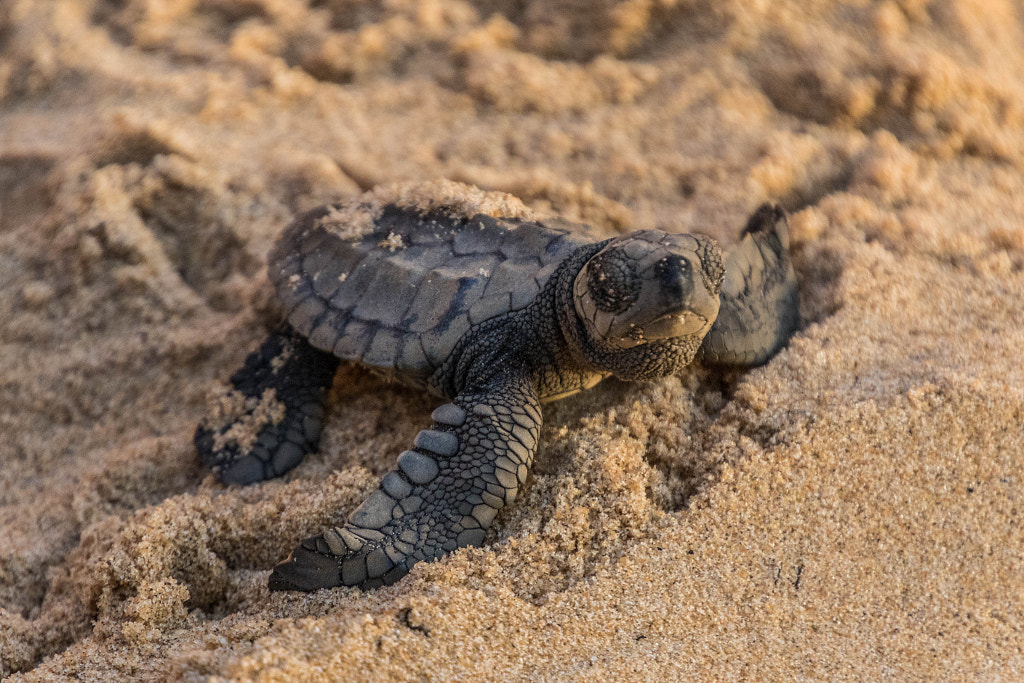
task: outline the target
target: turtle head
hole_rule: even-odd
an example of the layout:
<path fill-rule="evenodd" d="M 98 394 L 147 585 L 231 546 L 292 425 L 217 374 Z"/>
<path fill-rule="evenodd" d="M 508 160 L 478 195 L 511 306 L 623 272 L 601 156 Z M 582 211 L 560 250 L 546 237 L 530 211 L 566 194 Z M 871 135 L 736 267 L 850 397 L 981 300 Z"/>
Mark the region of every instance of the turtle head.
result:
<path fill-rule="evenodd" d="M 589 344 L 608 358 L 609 370 L 624 378 L 636 376 L 635 372 L 624 372 L 615 366 L 614 358 L 619 352 L 646 346 L 692 347 L 694 353 L 715 320 L 719 309 L 719 294 L 724 273 L 720 251 L 714 241 L 701 235 L 677 235 L 655 230 L 644 230 L 613 239 L 587 261 L 576 276 L 573 285 L 573 303 Z M 625 354 L 632 362 L 638 361 L 637 354 Z M 692 352 L 687 354 L 683 365 L 692 358 Z"/>

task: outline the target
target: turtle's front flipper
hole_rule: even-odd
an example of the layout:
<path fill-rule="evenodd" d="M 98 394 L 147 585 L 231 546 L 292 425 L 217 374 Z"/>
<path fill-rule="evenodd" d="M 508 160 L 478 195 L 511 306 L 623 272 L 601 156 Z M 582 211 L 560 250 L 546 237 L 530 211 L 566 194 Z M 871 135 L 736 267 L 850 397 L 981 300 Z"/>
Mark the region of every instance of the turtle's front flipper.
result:
<path fill-rule="evenodd" d="M 415 448 L 399 455 L 397 469 L 384 476 L 380 486 L 350 516 L 346 524 L 304 541 L 273 572 L 268 583 L 271 590 L 311 590 L 342 585 L 369 589 L 392 584 L 406 574 L 415 563 L 442 557 L 460 547 L 480 544 L 497 512 L 512 503 L 532 463 L 541 422 L 540 406 L 536 391 L 524 373 L 512 373 L 499 376 L 459 394 L 452 403 L 441 406 L 432 415 L 434 426 L 417 434 Z"/>
<path fill-rule="evenodd" d="M 788 227 L 785 213 L 778 205 L 764 204 L 753 214 L 744 230 L 741 243 L 726 255 L 725 276 L 720 296 L 720 309 L 716 320 L 700 347 L 697 358 L 710 363 L 746 366 L 755 366 L 767 361 L 787 342 L 799 324 L 797 283 L 790 259 Z"/>
<path fill-rule="evenodd" d="M 215 471 L 222 482 L 247 484 L 279 476 L 299 463 L 306 454 L 317 449 L 324 411 L 324 402 L 338 365 L 338 358 L 313 347 L 287 324 L 283 324 L 263 342 L 259 349 L 248 356 L 244 366 L 231 377 L 232 390 L 217 398 L 209 414 L 197 428 L 194 441 L 200 460 Z"/>

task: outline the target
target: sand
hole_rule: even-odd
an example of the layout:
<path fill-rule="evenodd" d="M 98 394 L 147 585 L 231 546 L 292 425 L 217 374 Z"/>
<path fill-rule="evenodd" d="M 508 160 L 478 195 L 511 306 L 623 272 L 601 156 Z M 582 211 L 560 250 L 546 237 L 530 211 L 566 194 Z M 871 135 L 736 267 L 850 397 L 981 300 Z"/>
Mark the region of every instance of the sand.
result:
<path fill-rule="evenodd" d="M 1009 1 L 762 2 L 604 1 L 322 0 L 5 0 L 0 12 L 0 674 L 18 680 L 608 680 L 1011 681 L 1024 679 L 1024 7 Z M 257 344 L 278 315 L 263 269 L 273 239 L 297 212 L 387 183 L 447 178 L 517 195 L 532 212 L 586 222 L 605 235 L 651 226 L 710 234 L 727 248 L 759 202 L 777 200 L 790 211 L 804 325 L 786 349 L 764 367 L 742 373 L 696 369 L 650 384 L 607 383 L 547 408 L 537 466 L 515 506 L 500 515 L 484 545 L 417 568 L 395 586 L 366 594 L 343 588 L 309 595 L 267 592 L 268 571 L 301 539 L 345 518 L 429 419 L 432 399 L 345 367 L 335 382 L 321 451 L 281 480 L 246 488 L 224 487 L 198 465 L 190 438 L 209 394 Z"/>

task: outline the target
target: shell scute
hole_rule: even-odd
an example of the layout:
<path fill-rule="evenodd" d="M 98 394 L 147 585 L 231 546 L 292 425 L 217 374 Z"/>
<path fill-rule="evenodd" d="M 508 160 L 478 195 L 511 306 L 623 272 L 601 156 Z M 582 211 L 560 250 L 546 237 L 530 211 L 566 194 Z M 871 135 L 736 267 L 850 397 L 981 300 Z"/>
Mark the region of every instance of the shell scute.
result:
<path fill-rule="evenodd" d="M 541 288 L 534 277 L 529 277 L 520 282 L 511 293 L 511 310 L 519 310 L 523 308 L 533 301 L 540 292 Z"/>
<path fill-rule="evenodd" d="M 340 286 L 330 300 L 330 306 L 342 310 L 351 310 L 357 305 L 365 292 L 376 277 L 376 265 L 386 257 L 378 252 L 369 252 L 364 254 L 357 264 L 346 275 Z"/>
<path fill-rule="evenodd" d="M 403 347 L 399 358 L 396 367 L 400 367 L 414 375 L 423 372 L 428 372 L 433 369 L 431 364 L 426 354 L 423 349 L 422 341 L 419 335 L 410 335 L 408 334 L 404 336 Z"/>
<path fill-rule="evenodd" d="M 341 332 L 335 345 L 332 350 L 334 354 L 342 358 L 351 359 L 361 358 L 372 337 L 372 326 L 357 320 L 349 319 Z"/>
<path fill-rule="evenodd" d="M 512 292 L 522 281 L 532 279 L 536 272 L 540 269 L 541 265 L 538 259 L 534 257 L 521 257 L 514 259 L 510 259 L 500 262 L 491 272 L 484 293 L 484 297 L 490 297 L 502 292 Z"/>
<path fill-rule="evenodd" d="M 408 315 L 402 324 L 405 329 L 416 334 L 428 331 L 442 324 L 454 298 L 460 286 L 460 280 L 445 276 L 435 271 L 430 273 L 422 282 L 414 299 Z"/>
<path fill-rule="evenodd" d="M 453 252 L 458 255 L 475 254 L 496 254 L 498 245 L 494 238 L 496 232 L 504 230 L 493 217 L 479 215 L 473 217 L 463 228 L 454 234 L 453 245 Z"/>
<path fill-rule="evenodd" d="M 352 312 L 353 316 L 361 320 L 387 327 L 396 327 L 404 317 L 416 292 L 421 270 L 416 264 L 398 259 L 389 258 L 379 262 L 373 270 L 374 278 L 366 288 Z"/>
<path fill-rule="evenodd" d="M 468 313 L 471 324 L 476 325 L 495 317 L 502 315 L 511 311 L 511 292 L 503 292 L 490 297 L 484 296 L 476 302 L 469 308 Z"/>
<path fill-rule="evenodd" d="M 416 382 L 424 380 L 448 358 L 461 337 L 474 325 L 524 307 L 535 298 L 557 263 L 585 242 L 562 230 L 552 230 L 541 224 L 484 215 L 452 215 L 440 209 L 423 215 L 413 208 L 388 205 L 363 217 L 359 208 L 353 225 L 331 222 L 338 207 L 304 215 L 290 226 L 270 257 L 269 271 L 291 324 L 315 346 L 345 359 L 400 371 Z"/>
<path fill-rule="evenodd" d="M 313 263 L 307 263 L 308 257 L 303 263 L 304 269 L 312 279 L 312 286 L 317 295 L 326 300 L 331 300 L 344 283 L 353 267 L 358 264 L 358 259 L 327 258 L 325 263 L 316 263 L 317 268 L 312 268 Z M 329 257 L 331 252 L 326 252 Z"/>
<path fill-rule="evenodd" d="M 450 230 L 446 230 L 435 222 L 431 225 L 425 226 L 424 231 L 412 233 L 409 237 L 411 245 L 420 246 L 450 245 L 450 240 L 453 235 Z"/>
<path fill-rule="evenodd" d="M 565 235 L 556 235 L 546 246 L 543 253 L 539 256 L 542 264 L 547 265 L 552 263 L 561 262 L 567 254 L 566 245 L 567 239 Z M 568 251 L 572 251 L 571 247 Z"/>
<path fill-rule="evenodd" d="M 382 329 L 377 331 L 363 355 L 363 362 L 378 367 L 393 367 L 399 359 L 402 351 L 405 335 L 394 330 Z"/>
<path fill-rule="evenodd" d="M 509 231 L 505 234 L 500 247 L 502 254 L 509 258 L 530 255 L 539 257 L 544 254 L 548 246 L 559 234 L 536 223 L 523 223 L 515 231 Z"/>
<path fill-rule="evenodd" d="M 338 341 L 344 327 L 348 320 L 348 315 L 344 312 L 328 308 L 319 318 L 309 337 L 310 343 L 319 348 L 334 348 Z"/>
<path fill-rule="evenodd" d="M 458 341 L 470 328 L 471 324 L 467 313 L 463 313 L 448 321 L 446 326 L 438 326 L 423 334 L 421 338 L 424 350 L 428 358 L 434 366 L 440 366 L 446 360 Z"/>

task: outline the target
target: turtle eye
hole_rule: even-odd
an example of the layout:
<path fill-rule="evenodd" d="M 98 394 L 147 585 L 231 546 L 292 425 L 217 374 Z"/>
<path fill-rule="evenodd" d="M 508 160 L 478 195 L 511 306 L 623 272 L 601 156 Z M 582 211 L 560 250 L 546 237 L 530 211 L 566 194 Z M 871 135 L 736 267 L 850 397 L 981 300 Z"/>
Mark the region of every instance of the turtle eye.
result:
<path fill-rule="evenodd" d="M 604 312 L 616 314 L 625 311 L 638 299 L 642 285 L 641 279 L 631 264 L 629 258 L 618 250 L 612 249 L 597 255 L 587 264 L 588 276 L 588 289 L 591 297 L 598 309 Z"/>

